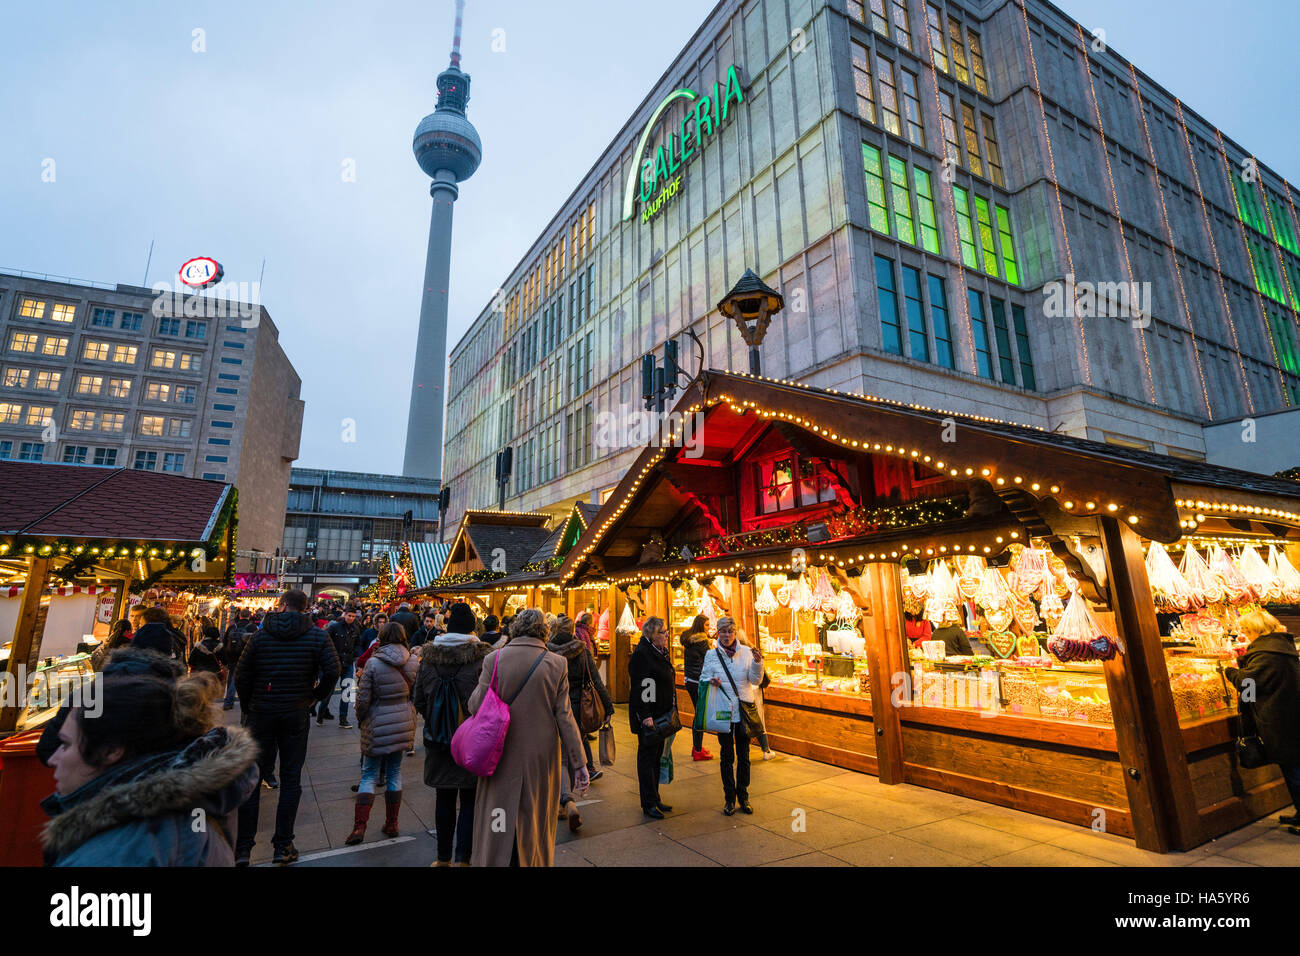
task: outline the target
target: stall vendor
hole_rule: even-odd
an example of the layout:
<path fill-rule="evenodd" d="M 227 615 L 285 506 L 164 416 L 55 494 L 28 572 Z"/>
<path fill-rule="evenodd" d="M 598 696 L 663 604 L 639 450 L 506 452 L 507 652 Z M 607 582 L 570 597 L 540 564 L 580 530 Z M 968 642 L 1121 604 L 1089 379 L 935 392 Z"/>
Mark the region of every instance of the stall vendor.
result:
<path fill-rule="evenodd" d="M 946 615 L 939 628 L 934 630 L 930 640 L 942 640 L 945 645 L 945 656 L 972 656 L 973 651 L 965 630 L 960 624 L 959 619 L 954 615 Z"/>

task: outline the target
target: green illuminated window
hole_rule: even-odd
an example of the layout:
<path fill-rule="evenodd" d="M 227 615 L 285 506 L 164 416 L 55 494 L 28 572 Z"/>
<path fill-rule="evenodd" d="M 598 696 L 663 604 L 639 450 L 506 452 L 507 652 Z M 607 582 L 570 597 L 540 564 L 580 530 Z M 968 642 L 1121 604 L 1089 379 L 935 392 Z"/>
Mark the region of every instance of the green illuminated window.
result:
<path fill-rule="evenodd" d="M 974 290 L 968 290 L 968 302 L 971 316 L 972 334 L 976 352 L 978 371 L 979 375 L 989 379 L 993 378 L 987 326 L 984 310 L 982 294 Z"/>
<path fill-rule="evenodd" d="M 1009 222 L 1009 211 L 1000 204 L 995 207 L 1002 259 L 1004 277 L 1009 284 L 1019 285 L 1019 275 L 1013 240 Z"/>
<path fill-rule="evenodd" d="M 909 334 L 909 352 L 912 359 L 929 362 L 928 332 L 921 297 L 920 275 L 919 271 L 903 264 L 902 270 L 904 302 Z"/>
<path fill-rule="evenodd" d="M 1271 212 L 1275 236 L 1281 246 L 1294 254 L 1300 255 L 1300 250 L 1292 224 L 1288 208 L 1279 200 L 1269 194 L 1267 198 Z"/>
<path fill-rule="evenodd" d="M 1253 183 L 1249 183 L 1243 180 L 1238 172 L 1234 169 L 1230 177 L 1233 184 L 1239 218 L 1248 225 L 1265 236 L 1269 234 L 1265 218 L 1260 208 L 1256 191 Z"/>
<path fill-rule="evenodd" d="M 998 262 L 987 200 L 980 196 L 976 195 L 975 200 L 981 243 L 983 251 L 984 269 L 988 275 L 998 276 Z"/>
<path fill-rule="evenodd" d="M 933 199 L 931 178 L 928 172 L 913 165 L 913 181 L 917 199 L 917 216 L 920 226 L 921 244 L 927 251 L 935 254 L 939 254 L 939 239 L 936 216 Z"/>
<path fill-rule="evenodd" d="M 894 214 L 895 234 L 899 240 L 911 244 L 916 244 L 916 238 L 910 196 L 908 189 L 905 161 L 890 155 L 889 160 L 890 171 L 891 201 Z"/>
<path fill-rule="evenodd" d="M 1268 244 L 1252 237 L 1248 237 L 1248 244 L 1257 290 L 1268 297 L 1284 305 L 1286 304 L 1272 251 Z"/>
<path fill-rule="evenodd" d="M 1275 343 L 1280 366 L 1287 372 L 1294 374 L 1300 374 L 1300 356 L 1297 352 L 1295 335 L 1289 317 L 1275 310 L 1267 310 L 1274 334 Z"/>
<path fill-rule="evenodd" d="M 1300 312 L 1300 268 L 1293 262 L 1283 257 L 1283 262 L 1289 282 L 1292 308 Z"/>
<path fill-rule="evenodd" d="M 936 345 L 936 361 L 945 368 L 954 369 L 955 365 L 951 339 L 950 323 L 945 288 L 943 279 L 934 275 L 928 275 L 928 285 L 931 313 Z"/>
<path fill-rule="evenodd" d="M 1024 308 L 1018 305 L 1012 305 L 1013 324 L 1021 375 L 1021 383 L 1025 389 L 1036 390 L 1036 381 L 1033 369 L 1029 339 Z"/>
<path fill-rule="evenodd" d="M 961 246 L 963 263 L 970 268 L 977 268 L 976 252 L 973 237 L 972 225 L 969 208 L 969 195 L 964 188 L 954 185 L 953 192 L 957 221 L 959 242 Z"/>
<path fill-rule="evenodd" d="M 890 234 L 880 150 L 864 143 L 862 150 L 871 228 L 886 235 Z"/>
<path fill-rule="evenodd" d="M 901 332 L 893 267 L 893 260 L 877 255 L 875 260 L 878 295 L 878 309 L 880 317 L 882 333 L 882 345 L 885 350 L 902 356 Z"/>

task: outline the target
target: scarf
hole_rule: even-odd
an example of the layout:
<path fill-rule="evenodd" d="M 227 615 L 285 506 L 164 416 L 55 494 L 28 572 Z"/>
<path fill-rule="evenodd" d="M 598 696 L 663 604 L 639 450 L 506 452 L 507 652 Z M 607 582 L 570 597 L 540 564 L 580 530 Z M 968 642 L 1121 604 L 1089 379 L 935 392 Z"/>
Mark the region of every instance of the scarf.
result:
<path fill-rule="evenodd" d="M 463 634 L 452 632 L 447 632 L 436 636 L 433 640 L 434 645 L 443 647 L 463 645 L 478 642 L 479 638 L 473 634 Z"/>

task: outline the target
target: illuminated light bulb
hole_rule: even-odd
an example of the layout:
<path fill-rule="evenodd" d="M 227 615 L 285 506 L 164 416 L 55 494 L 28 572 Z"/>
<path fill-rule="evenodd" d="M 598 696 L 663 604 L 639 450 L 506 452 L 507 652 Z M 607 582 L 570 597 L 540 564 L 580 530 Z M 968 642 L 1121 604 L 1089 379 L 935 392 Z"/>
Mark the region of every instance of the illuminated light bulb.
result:
<path fill-rule="evenodd" d="M 996 480 L 997 485 L 1001 486 L 1005 484 L 1005 479 L 999 476 Z"/>
<path fill-rule="evenodd" d="M 941 461 L 937 461 L 935 464 L 937 468 L 941 469 L 945 467 L 945 463 Z"/>
<path fill-rule="evenodd" d="M 969 476 L 973 475 L 973 469 L 969 467 L 965 469 L 965 473 L 968 477 Z"/>
<path fill-rule="evenodd" d="M 1139 520 L 1138 516 L 1134 515 L 1130 515 L 1127 520 L 1132 524 L 1136 524 Z"/>
<path fill-rule="evenodd" d="M 923 461 L 927 463 L 931 462 L 931 456 L 927 455 L 923 457 Z"/>
<path fill-rule="evenodd" d="M 926 554 L 929 555 L 933 555 L 935 551 L 931 548 L 927 548 L 926 550 Z"/>
<path fill-rule="evenodd" d="M 1093 510 L 1096 506 L 1094 502 L 1087 502 L 1085 507 L 1089 510 Z"/>
<path fill-rule="evenodd" d="M 1023 480 L 1021 476 L 1015 476 L 1013 480 L 1015 484 L 1021 484 Z"/>
<path fill-rule="evenodd" d="M 1031 490 L 1036 492 L 1040 490 L 1041 486 L 1039 483 L 1035 483 L 1031 484 Z"/>
<path fill-rule="evenodd" d="M 986 468 L 981 470 L 981 474 L 986 477 L 990 475 L 991 473 L 990 469 Z"/>
<path fill-rule="evenodd" d="M 956 476 L 960 473 L 959 472 L 958 469 L 954 468 L 950 470 L 951 475 Z"/>

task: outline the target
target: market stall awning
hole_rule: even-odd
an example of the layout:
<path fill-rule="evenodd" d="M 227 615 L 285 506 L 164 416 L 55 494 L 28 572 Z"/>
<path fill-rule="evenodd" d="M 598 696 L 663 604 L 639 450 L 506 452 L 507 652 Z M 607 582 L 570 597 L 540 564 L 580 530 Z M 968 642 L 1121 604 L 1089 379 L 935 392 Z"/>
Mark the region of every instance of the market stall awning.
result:
<path fill-rule="evenodd" d="M 414 573 L 414 583 L 416 588 L 426 588 L 440 574 L 450 549 L 450 545 L 439 542 L 409 542 L 410 559 Z"/>
<path fill-rule="evenodd" d="M 673 410 L 674 439 L 645 449 L 562 563 L 561 586 L 592 580 L 658 576 L 676 569 L 752 565 L 796 546 L 853 563 L 876 558 L 922 557 L 1036 537 L 1096 534 L 1096 517 L 1114 518 L 1148 539 L 1171 543 L 1215 516 L 1250 523 L 1275 534 L 1300 527 L 1300 483 L 1072 437 L 1012 423 L 746 375 L 708 371 L 691 385 Z M 815 482 L 816 507 L 795 513 L 814 516 L 796 527 L 777 529 L 780 514 L 750 515 L 755 503 L 767 508 L 759 467 L 768 467 L 774 493 Z M 794 474 L 792 462 L 799 462 L 807 473 Z"/>

